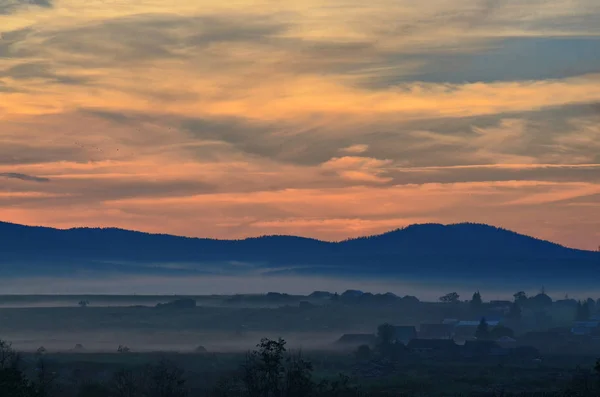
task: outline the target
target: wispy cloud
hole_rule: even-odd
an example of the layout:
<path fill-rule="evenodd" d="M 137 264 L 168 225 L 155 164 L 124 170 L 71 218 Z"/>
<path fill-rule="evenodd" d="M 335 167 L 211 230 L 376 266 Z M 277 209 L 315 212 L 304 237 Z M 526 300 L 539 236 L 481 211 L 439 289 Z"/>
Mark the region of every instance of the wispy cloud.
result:
<path fill-rule="evenodd" d="M 0 177 L 15 179 L 26 181 L 37 182 L 48 182 L 51 180 L 43 177 L 39 177 L 25 174 L 18 173 L 8 172 L 6 173 L 0 173 Z"/>

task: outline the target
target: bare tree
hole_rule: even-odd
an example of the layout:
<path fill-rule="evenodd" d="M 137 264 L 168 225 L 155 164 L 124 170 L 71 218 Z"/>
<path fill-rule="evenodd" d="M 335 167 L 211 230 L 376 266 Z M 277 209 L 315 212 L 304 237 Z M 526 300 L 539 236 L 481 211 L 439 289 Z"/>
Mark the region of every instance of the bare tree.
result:
<path fill-rule="evenodd" d="M 18 353 L 12 348 L 12 344 L 3 340 L 0 340 L 0 369 L 4 369 L 9 368 L 16 367 L 19 361 L 20 361 L 20 357 Z"/>

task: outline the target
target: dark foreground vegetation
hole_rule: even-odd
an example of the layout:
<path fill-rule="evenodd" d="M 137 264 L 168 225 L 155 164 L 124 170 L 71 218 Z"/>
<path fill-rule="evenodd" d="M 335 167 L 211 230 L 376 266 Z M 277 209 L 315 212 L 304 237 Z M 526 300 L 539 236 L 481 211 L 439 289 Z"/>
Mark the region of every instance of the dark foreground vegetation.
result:
<path fill-rule="evenodd" d="M 42 351 L 32 354 L 18 354 L 8 342 L 0 341 L 0 397 L 277 397 L 434 396 L 473 396 L 505 397 L 510 396 L 587 397 L 600 396 L 600 361 L 590 361 L 590 365 L 570 367 L 569 357 L 548 357 L 545 365 L 518 364 L 491 360 L 478 362 L 442 360 L 424 360 L 402 353 L 402 346 L 379 339 L 375 348 L 366 352 L 361 348 L 351 354 L 328 352 L 312 352 L 306 355 L 286 350 L 286 342 L 281 340 L 262 339 L 254 351 L 247 354 L 137 354 L 124 351 L 119 354 L 48 354 Z M 378 372 L 377 377 L 367 376 L 369 372 Z"/>

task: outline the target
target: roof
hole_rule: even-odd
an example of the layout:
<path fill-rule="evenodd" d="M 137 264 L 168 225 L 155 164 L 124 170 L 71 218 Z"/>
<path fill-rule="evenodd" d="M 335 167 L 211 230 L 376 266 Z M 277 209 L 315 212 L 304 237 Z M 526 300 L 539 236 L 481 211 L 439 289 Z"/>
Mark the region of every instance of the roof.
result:
<path fill-rule="evenodd" d="M 563 335 L 557 332 L 541 331 L 531 331 L 533 332 L 528 332 L 523 335 L 520 339 L 522 341 L 533 342 L 537 343 L 544 342 L 562 342 L 566 339 Z"/>
<path fill-rule="evenodd" d="M 394 326 L 395 332 L 395 337 L 397 340 L 404 341 L 408 341 L 417 337 L 417 331 L 415 326 Z"/>
<path fill-rule="evenodd" d="M 480 322 L 480 320 L 476 321 L 459 321 L 456 325 L 456 327 L 475 327 L 479 326 Z M 499 324 L 499 321 L 489 321 L 485 320 L 488 325 L 488 326 L 493 327 Z"/>
<path fill-rule="evenodd" d="M 589 327 L 574 327 L 571 329 L 571 333 L 575 335 L 587 335 L 591 334 L 591 330 L 593 330 Z"/>
<path fill-rule="evenodd" d="M 442 324 L 451 324 L 453 325 L 459 322 L 459 320 L 457 319 L 444 319 L 442 322 Z"/>
<path fill-rule="evenodd" d="M 453 331 L 454 326 L 451 324 L 421 324 L 419 331 L 419 338 L 446 338 L 450 337 Z"/>
<path fill-rule="evenodd" d="M 500 348 L 500 347 L 496 341 L 490 340 L 475 340 L 471 341 L 466 341 L 464 345 L 465 348 L 478 349 L 485 349 Z"/>
<path fill-rule="evenodd" d="M 447 339 L 413 339 L 408 343 L 407 347 L 411 349 L 430 349 L 434 350 L 449 349 L 453 349 L 459 347 L 453 340 Z"/>
<path fill-rule="evenodd" d="M 516 342 L 516 339 L 506 336 L 504 336 L 500 338 L 495 341 L 502 343 Z"/>
<path fill-rule="evenodd" d="M 490 303 L 490 305 L 494 306 L 501 305 L 511 305 L 512 303 L 511 301 L 507 300 L 491 300 Z"/>

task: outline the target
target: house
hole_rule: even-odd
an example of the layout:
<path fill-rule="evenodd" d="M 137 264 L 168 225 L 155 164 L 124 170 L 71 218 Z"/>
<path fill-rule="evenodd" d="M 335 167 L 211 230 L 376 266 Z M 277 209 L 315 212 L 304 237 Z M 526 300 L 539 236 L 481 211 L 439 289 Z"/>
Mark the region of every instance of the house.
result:
<path fill-rule="evenodd" d="M 196 306 L 196 300 L 188 298 L 183 298 L 185 299 L 178 299 L 170 302 L 164 303 L 159 303 L 155 305 L 156 308 L 165 309 L 186 309 L 195 308 Z"/>
<path fill-rule="evenodd" d="M 537 349 L 531 346 L 519 346 L 515 348 L 510 350 L 512 356 L 516 358 L 525 359 L 532 359 L 539 358 L 540 356 L 540 351 Z"/>
<path fill-rule="evenodd" d="M 394 326 L 395 333 L 394 336 L 396 341 L 401 342 L 406 345 L 413 339 L 417 339 L 417 331 L 415 326 Z"/>
<path fill-rule="evenodd" d="M 571 332 L 571 327 L 553 327 L 546 330 L 549 332 L 560 334 L 562 336 L 568 336 Z"/>
<path fill-rule="evenodd" d="M 451 324 L 421 324 L 419 330 L 418 339 L 451 339 L 453 335 L 454 331 L 454 326 Z"/>
<path fill-rule="evenodd" d="M 311 309 L 317 306 L 308 301 L 300 301 L 298 307 L 301 309 Z"/>
<path fill-rule="evenodd" d="M 460 321 L 455 325 L 454 330 L 454 337 L 460 339 L 474 339 L 476 331 L 480 323 L 479 319 L 478 321 Z M 499 321 L 485 321 L 490 329 L 498 325 Z"/>
<path fill-rule="evenodd" d="M 600 321 L 575 321 L 571 330 L 571 334 L 575 336 L 590 336 L 593 334 L 598 334 L 598 330 L 600 327 Z"/>
<path fill-rule="evenodd" d="M 474 341 L 466 341 L 462 348 L 461 354 L 465 357 L 475 357 L 498 356 L 503 356 L 508 354 L 509 350 L 501 347 L 497 342 L 488 340 L 476 340 Z"/>
<path fill-rule="evenodd" d="M 512 305 L 512 301 L 500 300 L 494 300 L 489 302 L 489 309 L 495 313 L 502 313 L 503 315 L 509 313 Z"/>
<path fill-rule="evenodd" d="M 570 308 L 574 309 L 578 306 L 578 301 L 574 299 L 564 299 L 562 300 L 558 300 L 553 303 L 553 306 L 559 307 Z"/>
<path fill-rule="evenodd" d="M 442 322 L 442 324 L 456 325 L 459 321 L 458 319 L 444 319 Z"/>
<path fill-rule="evenodd" d="M 541 331 L 537 331 L 535 332 L 529 332 L 521 336 L 517 341 L 517 346 L 530 346 L 543 351 L 561 352 L 569 350 L 569 341 L 566 336 L 557 332 Z"/>
<path fill-rule="evenodd" d="M 376 335 L 372 334 L 343 334 L 335 343 L 336 345 L 341 346 L 350 347 L 354 348 L 359 346 L 364 345 L 374 346 L 377 341 Z"/>
<path fill-rule="evenodd" d="M 517 343 L 517 340 L 513 338 L 506 336 L 504 336 L 496 340 L 496 342 L 500 347 L 505 348 L 512 348 L 516 347 Z"/>
<path fill-rule="evenodd" d="M 452 339 L 413 339 L 408 343 L 407 347 L 411 352 L 426 356 L 453 356 L 459 353 L 460 348 Z"/>
<path fill-rule="evenodd" d="M 512 302 L 508 300 L 492 300 L 489 302 L 489 306 L 494 308 L 499 307 L 506 308 L 510 308 L 513 302 Z"/>

